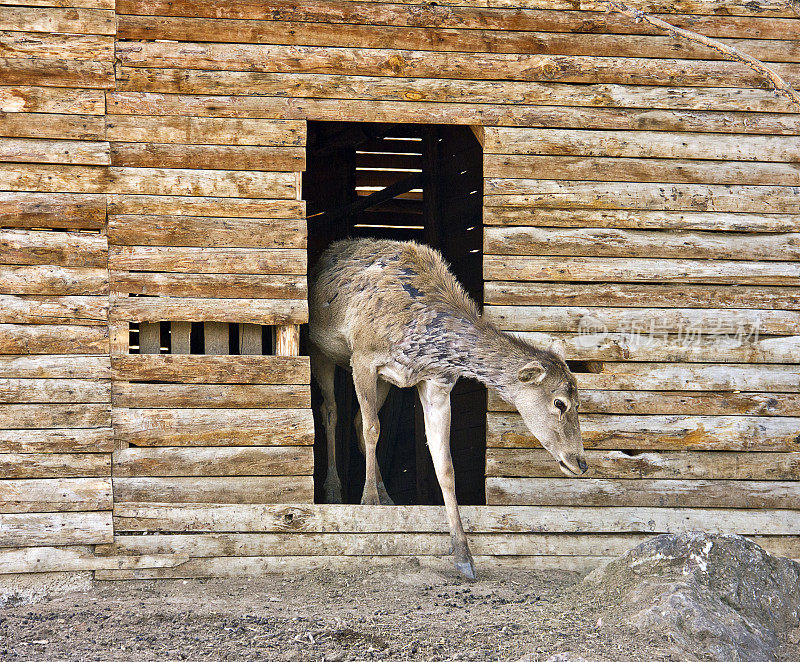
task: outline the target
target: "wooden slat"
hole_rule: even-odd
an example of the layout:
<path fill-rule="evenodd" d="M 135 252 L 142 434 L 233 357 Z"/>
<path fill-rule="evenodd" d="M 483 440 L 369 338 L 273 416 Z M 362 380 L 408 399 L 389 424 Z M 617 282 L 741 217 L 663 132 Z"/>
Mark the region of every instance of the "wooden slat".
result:
<path fill-rule="evenodd" d="M 305 503 L 313 501 L 313 476 L 273 476 L 268 477 L 152 478 L 133 477 L 113 478 L 114 496 L 115 502 L 140 502 L 146 498 L 154 498 L 163 503 L 297 503 Z"/>
<path fill-rule="evenodd" d="M 300 275 L 218 274 L 158 273 L 112 271 L 110 275 L 112 280 L 111 287 L 114 292 L 123 293 L 180 297 L 222 298 L 275 299 L 307 299 L 306 277 Z M 0 285 L 2 281 L 3 270 L 0 266 Z"/>
<path fill-rule="evenodd" d="M 204 354 L 209 355 L 226 355 L 230 354 L 229 335 L 229 326 L 227 322 L 220 322 L 208 321 L 203 324 L 204 336 Z"/>
<path fill-rule="evenodd" d="M 52 378 L 75 379 L 109 379 L 111 375 L 111 363 L 108 356 L 76 356 L 44 355 L 40 356 L 18 355 L 16 356 L 0 356 L 0 377 L 9 378 Z"/>
<path fill-rule="evenodd" d="M 242 146 L 253 145 L 277 147 L 302 147 L 306 140 L 305 122 L 296 120 L 219 118 L 200 117 L 125 115 L 108 115 L 106 120 L 108 141 L 117 142 L 198 144 Z"/>
<path fill-rule="evenodd" d="M 608 451 L 587 451 L 586 456 L 589 469 L 585 478 L 622 479 L 650 478 L 657 479 L 671 478 L 678 479 L 800 480 L 800 452 L 786 453 L 760 453 L 668 451 L 656 452 L 625 452 L 612 450 Z M 556 462 L 548 452 L 542 449 L 493 449 L 487 449 L 486 464 L 486 475 L 494 477 L 517 477 L 562 478 L 563 474 Z"/>
<path fill-rule="evenodd" d="M 79 429 L 0 430 L 0 452 L 7 453 L 32 453 L 37 454 L 60 453 L 110 453 L 113 449 L 113 436 L 111 428 Z"/>
<path fill-rule="evenodd" d="M 238 329 L 239 333 L 239 353 L 243 355 L 259 355 L 263 354 L 263 339 L 262 326 L 258 324 L 240 324 Z"/>
<path fill-rule="evenodd" d="M 225 341 L 218 347 L 219 351 L 206 351 L 207 354 L 229 354 L 227 341 L 228 334 L 227 323 L 232 322 L 273 325 L 274 324 L 303 323 L 308 321 L 308 306 L 306 300 L 276 299 L 190 298 L 154 297 L 114 297 L 113 317 L 130 321 L 148 321 L 169 320 L 203 322 L 207 324 L 224 324 Z"/>
<path fill-rule="evenodd" d="M 2 0 L 1 5 L 17 5 L 47 7 L 77 7 L 95 9 L 114 9 L 114 0 Z"/>
<path fill-rule="evenodd" d="M 170 322 L 170 353 L 175 354 L 189 354 L 191 350 L 191 324 L 188 322 Z M 124 383 L 122 385 L 128 385 Z"/>
<path fill-rule="evenodd" d="M 92 296 L 69 296 L 55 297 L 0 295 L 0 323 L 61 324 L 96 325 L 106 323 L 108 318 L 108 297 Z"/>
<path fill-rule="evenodd" d="M 13 162 L 54 163 L 88 165 L 110 165 L 109 143 L 81 141 L 66 141 L 40 140 L 20 138 L 5 138 L 0 143 L 0 161 Z"/>
<path fill-rule="evenodd" d="M 116 195 L 108 195 L 108 215 L 134 214 L 139 215 L 165 215 L 210 217 L 253 218 L 269 219 L 278 218 L 287 218 L 304 219 L 305 202 L 292 200 L 216 198 L 199 196 L 186 197 L 182 196 Z"/>
<path fill-rule="evenodd" d="M 0 125 L 0 135 L 11 138 L 64 139 L 101 141 L 105 139 L 104 135 L 105 129 L 103 117 L 94 115 L 57 114 L 39 113 L 7 112 L 3 116 Z M 41 173 L 52 173 L 53 169 L 39 168 Z"/>
<path fill-rule="evenodd" d="M 231 476 L 288 476 L 311 475 L 313 471 L 313 450 L 309 447 L 207 447 L 203 448 L 130 448 L 114 451 L 114 477 L 182 477 Z"/>
<path fill-rule="evenodd" d="M 68 454 L 58 453 L 50 454 L 0 454 L 0 472 L 4 479 L 45 478 L 70 478 L 103 477 L 111 475 L 111 454 L 89 453 Z M 39 511 L 48 511 L 45 507 Z M 84 508 L 85 511 L 93 508 Z M 0 485 L 6 482 L 2 480 Z"/>
<path fill-rule="evenodd" d="M 105 224 L 105 204 L 104 195 L 52 194 L 0 192 L 0 225 L 7 227 L 25 227 L 79 229 L 102 229 Z"/>
<path fill-rule="evenodd" d="M 296 446 L 313 444 L 314 436 L 313 418 L 310 409 L 236 409 L 232 410 L 212 409 L 130 409 L 114 408 L 114 430 L 116 439 L 142 446 Z"/>
<path fill-rule="evenodd" d="M 42 297 L 47 295 L 72 296 L 81 299 L 88 299 L 92 297 L 76 297 L 76 295 L 108 295 L 108 270 L 103 268 L 85 268 L 63 267 L 48 265 L 16 266 L 0 265 L 0 294 L 7 295 L 11 294 Z"/>
<path fill-rule="evenodd" d="M 653 450 L 679 450 L 760 451 L 789 452 L 798 450 L 796 440 L 799 421 L 796 417 L 652 415 L 632 415 L 582 414 L 581 429 L 584 447 L 591 449 Z M 518 414 L 490 413 L 487 417 L 487 447 L 528 448 L 540 447 L 538 442 L 527 429 Z"/>
<path fill-rule="evenodd" d="M 0 514 L 0 547 L 33 547 L 43 545 L 100 544 L 113 542 L 112 517 L 110 510 L 105 512 L 66 513 L 22 514 Z"/>
<path fill-rule="evenodd" d="M 108 89 L 114 89 L 114 69 L 112 61 L 92 61 L 53 59 L 39 59 L 3 57 L 0 60 L 0 82 L 4 85 L 42 85 L 58 87 L 70 87 Z"/>
<path fill-rule="evenodd" d="M 106 427 L 110 426 L 110 406 L 105 404 L 0 404 L 0 428 L 9 429 Z"/>
<path fill-rule="evenodd" d="M 116 407 L 167 408 L 220 408 L 224 409 L 253 408 L 310 408 L 310 385 L 236 384 L 161 384 L 133 383 L 118 381 L 113 384 L 113 402 Z M 2 381 L 0 381 L 0 398 L 2 395 Z"/>
<path fill-rule="evenodd" d="M 800 285 L 800 275 L 795 262 L 639 258 L 503 256 L 487 255 L 484 259 L 484 280 L 547 281 L 645 282 L 755 285 Z"/>
<path fill-rule="evenodd" d="M 56 479 L 0 480 L 0 513 L 52 512 L 112 510 L 112 487 L 110 478 L 62 478 Z"/>
<path fill-rule="evenodd" d="M 224 145 L 180 145 L 145 143 L 127 143 L 115 142 L 110 145 L 110 157 L 112 166 L 133 167 L 201 168 L 225 170 L 284 171 L 305 171 L 305 152 L 304 148 L 290 147 L 232 146 Z"/>
<path fill-rule="evenodd" d="M 90 267 L 104 267 L 107 263 L 107 240 L 105 236 L 93 234 L 24 230 L 14 229 L 12 230 L 0 230 L 0 263 L 27 265 L 45 264 L 61 266 Z"/>
<path fill-rule="evenodd" d="M 139 353 L 143 355 L 161 354 L 161 327 L 159 321 L 154 322 L 143 322 L 139 324 Z"/>
<path fill-rule="evenodd" d="M 496 505 L 548 505 L 647 506 L 656 503 L 663 507 L 722 507 L 745 508 L 797 508 L 800 501 L 800 484 L 796 481 L 671 480 L 646 479 L 632 480 L 594 480 L 543 478 L 487 478 L 486 485 L 487 504 Z"/>
<path fill-rule="evenodd" d="M 97 166 L 58 165 L 50 164 L 22 164 L 0 163 L 0 186 L 7 190 L 14 191 L 95 193 L 102 193 L 109 189 L 108 168 Z"/>
<path fill-rule="evenodd" d="M 113 270 L 147 271 L 169 271 L 189 273 L 278 274 L 306 275 L 306 250 L 290 249 L 207 248 L 191 247 L 121 247 L 111 246 L 109 250 L 109 264 Z"/>
<path fill-rule="evenodd" d="M 113 10 L 74 8 L 5 7 L 0 18 L 0 30 L 21 30 L 30 32 L 88 34 L 115 35 L 115 16 Z"/>
<path fill-rule="evenodd" d="M 109 243 L 116 245 L 192 246 L 215 248 L 249 247 L 254 248 L 306 248 L 306 225 L 304 220 L 299 218 L 281 219 L 262 219 L 198 217 L 188 216 L 154 216 L 134 214 L 130 215 L 111 215 L 108 220 Z"/>
<path fill-rule="evenodd" d="M 19 31 L 0 31 L 0 53 L 3 57 L 39 59 L 112 61 L 114 56 L 114 38 L 110 36 L 78 35 L 74 34 L 41 34 Z"/>
<path fill-rule="evenodd" d="M 110 402 L 111 396 L 111 384 L 107 381 L 80 379 L 34 379 L 0 378 L 0 403 L 95 403 Z"/>
<path fill-rule="evenodd" d="M 139 356 L 130 355 L 112 357 L 114 379 L 128 381 L 153 381 L 210 384 L 308 384 L 310 380 L 310 369 L 307 357 L 243 356 L 212 357 L 208 356 Z"/>
<path fill-rule="evenodd" d="M 0 324 L 0 354 L 93 354 L 106 353 L 108 349 L 108 329 L 103 326 L 47 325 Z"/>
<path fill-rule="evenodd" d="M 0 86 L 0 112 L 11 113 L 57 113 L 95 115 L 103 115 L 105 111 L 105 96 L 103 90 L 61 88 L 57 89 L 37 86 Z"/>

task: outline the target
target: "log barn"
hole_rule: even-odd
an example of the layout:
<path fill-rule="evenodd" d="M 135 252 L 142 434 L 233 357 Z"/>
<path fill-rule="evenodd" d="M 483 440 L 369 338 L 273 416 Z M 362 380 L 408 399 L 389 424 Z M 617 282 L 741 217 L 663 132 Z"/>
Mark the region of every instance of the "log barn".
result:
<path fill-rule="evenodd" d="M 489 319 L 539 344 L 562 338 L 580 386 L 589 477 L 566 479 L 509 406 L 474 383 L 459 384 L 454 395 L 454 447 L 459 498 L 478 567 L 591 569 L 654 534 L 692 529 L 746 534 L 774 553 L 800 559 L 800 110 L 769 90 L 760 74 L 699 44 L 675 39 L 591 0 L 356 0 L 0 0 L 0 574 L 92 572 L 99 579 L 227 576 L 306 568 L 344 568 L 416 556 L 422 564 L 449 566 L 449 537 L 413 394 L 398 390 L 386 404 L 379 458 L 396 506 L 357 506 L 364 466 L 352 444 L 353 395 L 340 374 L 340 468 L 348 505 L 322 504 L 317 468 L 325 467 L 325 444 L 315 440 L 312 382 L 301 329 L 308 318 L 306 268 L 333 239 L 350 235 L 419 239 L 440 249 Z M 745 51 L 800 86 L 800 16 L 784 0 L 638 0 L 637 8 Z"/>

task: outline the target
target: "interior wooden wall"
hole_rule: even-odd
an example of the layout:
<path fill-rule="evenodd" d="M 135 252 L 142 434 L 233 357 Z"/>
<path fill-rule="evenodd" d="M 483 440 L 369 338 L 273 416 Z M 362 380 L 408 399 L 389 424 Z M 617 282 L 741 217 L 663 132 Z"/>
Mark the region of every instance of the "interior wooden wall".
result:
<path fill-rule="evenodd" d="M 297 325 L 305 320 L 305 234 L 297 173 L 303 169 L 304 120 L 483 125 L 485 191 L 484 298 L 493 319 L 534 339 L 564 338 L 572 358 L 582 359 L 583 425 L 593 471 L 590 480 L 563 479 L 502 403 L 490 399 L 487 496 L 494 505 L 466 511 L 478 554 L 516 565 L 588 567 L 653 533 L 690 527 L 757 535 L 769 549 L 798 558 L 798 454 L 800 373 L 797 340 L 800 113 L 762 87 L 760 76 L 699 46 L 673 40 L 593 2 L 458 0 L 436 3 L 212 0 L 90 0 L 5 1 L 0 4 L 0 288 L 0 385 L 3 462 L 0 571 L 99 569 L 108 576 L 198 576 L 341 562 L 341 555 L 444 554 L 447 539 L 437 511 L 268 504 L 287 499 L 275 474 L 297 466 L 292 500 L 310 500 L 308 391 L 308 364 L 304 357 L 186 357 L 127 354 L 131 325 L 142 324 L 151 349 L 162 350 L 153 322 L 169 321 L 170 346 L 187 329 L 173 323 Z M 766 59 L 795 86 L 800 85 L 798 18 L 784 2 L 642 1 L 637 6 Z M 682 328 L 721 323 L 724 330 L 759 321 L 760 337 L 721 344 L 707 333 L 689 347 L 677 337 Z M 647 348 L 624 342 L 628 324 L 664 325 L 666 334 Z M 580 344 L 578 330 L 588 311 L 608 329 L 602 342 Z M 235 436 L 242 420 L 262 431 L 256 452 Z M 115 442 L 115 537 L 111 529 L 111 452 Z M 281 451 L 264 440 L 282 429 L 292 438 Z M 208 326 L 203 339 L 224 348 L 220 327 Z M 230 408 L 265 396 L 281 406 Z M 266 487 L 246 505 L 254 472 Z M 186 420 L 215 422 L 181 437 Z"/>

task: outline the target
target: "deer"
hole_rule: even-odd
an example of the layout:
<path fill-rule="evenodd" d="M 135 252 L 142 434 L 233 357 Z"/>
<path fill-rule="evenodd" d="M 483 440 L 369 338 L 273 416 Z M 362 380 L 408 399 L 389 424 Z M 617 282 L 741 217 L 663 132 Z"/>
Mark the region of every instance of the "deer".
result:
<path fill-rule="evenodd" d="M 335 462 L 337 416 L 333 374 L 337 365 L 351 371 L 359 409 L 355 419 L 357 437 L 366 462 L 366 477 L 361 500 L 364 505 L 391 505 L 376 459 L 376 448 L 380 432 L 379 412 L 392 385 L 403 388 L 415 386 L 423 409 L 425 435 L 445 505 L 455 568 L 468 579 L 475 579 L 475 567 L 458 509 L 450 444 L 450 393 L 459 377 L 473 378 L 494 389 L 501 398 L 514 405 L 528 429 L 568 476 L 579 476 L 588 470 L 578 420 L 579 401 L 576 380 L 566 363 L 563 345 L 555 344 L 544 350 L 501 330 L 481 316 L 478 307 L 452 273 L 440 252 L 417 242 L 361 238 L 336 241 L 325 250 L 309 274 L 309 350 L 312 372 L 322 394 L 321 416 L 327 442 L 328 464 L 323 488 L 327 503 L 342 503 L 341 485 Z"/>

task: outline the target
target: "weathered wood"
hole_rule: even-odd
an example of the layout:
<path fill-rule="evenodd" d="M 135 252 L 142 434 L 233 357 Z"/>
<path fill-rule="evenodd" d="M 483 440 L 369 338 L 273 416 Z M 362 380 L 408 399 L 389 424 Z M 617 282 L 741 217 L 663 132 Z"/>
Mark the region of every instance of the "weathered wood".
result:
<path fill-rule="evenodd" d="M 191 323 L 177 321 L 170 323 L 170 353 L 175 354 L 190 354 L 191 348 Z"/>
<path fill-rule="evenodd" d="M 100 354 L 108 352 L 108 329 L 103 326 L 55 325 L 44 325 L 0 324 L 0 354 Z"/>
<path fill-rule="evenodd" d="M 114 89 L 114 69 L 112 61 L 95 61 L 40 59 L 0 57 L 0 82 L 4 85 L 38 85 L 103 89 Z"/>
<path fill-rule="evenodd" d="M 800 275 L 795 262 L 638 258 L 503 256 L 485 255 L 483 271 L 485 280 L 542 281 L 587 281 L 689 283 L 759 285 L 800 285 Z"/>
<path fill-rule="evenodd" d="M 275 331 L 275 354 L 279 356 L 298 356 L 300 353 L 300 341 L 299 326 L 290 324 L 278 326 Z"/>
<path fill-rule="evenodd" d="M 0 480 L 0 513 L 87 511 L 112 510 L 112 487 L 110 478 L 63 478 L 58 479 Z"/>
<path fill-rule="evenodd" d="M 723 507 L 746 508 L 797 508 L 800 501 L 800 485 L 795 481 L 675 480 L 644 479 L 630 480 L 594 480 L 543 478 L 501 478 L 493 477 L 486 480 L 487 503 L 493 505 L 540 505 L 649 506 L 655 503 L 662 507 Z"/>
<path fill-rule="evenodd" d="M 117 532 L 161 531 L 166 532 L 270 532 L 281 533 L 314 532 L 366 533 L 375 532 L 416 532 L 449 533 L 444 508 L 437 506 L 399 506 L 387 508 L 346 505 L 311 505 L 297 506 L 185 504 L 178 506 L 156 503 L 116 503 L 114 515 Z M 667 533 L 702 529 L 710 532 L 761 535 L 767 530 L 774 535 L 796 535 L 800 524 L 800 512 L 788 510 L 757 510 L 641 507 L 543 506 L 461 506 L 460 511 L 466 532 L 499 534 L 522 533 Z"/>
<path fill-rule="evenodd" d="M 105 201 L 102 195 L 54 194 L 0 192 L 0 225 L 7 227 L 26 227 L 72 229 L 102 229 L 105 224 Z"/>
<path fill-rule="evenodd" d="M 110 453 L 113 449 L 113 436 L 111 428 L 75 429 L 0 430 L 0 453 L 30 453 L 37 454 L 60 453 Z"/>
<path fill-rule="evenodd" d="M 71 6 L 67 8 L 4 7 L 0 22 L 0 30 L 8 30 L 51 33 L 89 34 L 115 35 L 115 15 L 113 10 L 75 8 Z"/>
<path fill-rule="evenodd" d="M 114 477 L 147 477 L 264 476 L 290 476 L 311 475 L 313 471 L 313 449 L 309 447 L 216 447 L 194 448 L 130 448 L 114 451 Z"/>
<path fill-rule="evenodd" d="M 98 512 L 23 514 L 0 514 L 0 547 L 32 547 L 44 545 L 80 545 L 113 543 L 112 516 L 110 511 Z"/>
<path fill-rule="evenodd" d="M 581 418 L 581 429 L 584 446 L 589 449 L 735 451 L 759 451 L 790 452 L 798 450 L 797 433 L 799 420 L 795 417 L 657 415 L 630 415 L 584 414 Z M 519 415 L 491 413 L 487 417 L 487 447 L 516 448 L 531 448 L 541 446 L 526 428 Z"/>
<path fill-rule="evenodd" d="M 310 370 L 308 357 L 246 356 L 233 356 L 219 357 L 190 355 L 190 356 L 128 356 L 113 356 L 111 360 L 115 379 L 127 381 L 149 381 L 210 384 L 310 384 Z"/>
<path fill-rule="evenodd" d="M 63 139 L 104 141 L 104 117 L 92 115 L 56 114 L 36 113 L 8 112 L 2 114 L 2 121 L 0 125 L 0 135 L 11 138 Z"/>
<path fill-rule="evenodd" d="M 20 138 L 5 138 L 0 143 L 0 160 L 10 162 L 53 163 L 92 165 L 110 165 L 109 143 L 81 141 L 66 141 L 40 140 Z"/>
<path fill-rule="evenodd" d="M 239 324 L 239 354 L 246 355 L 259 355 L 263 354 L 262 341 L 262 326 L 259 324 Z"/>
<path fill-rule="evenodd" d="M 304 218 L 306 204 L 302 201 L 288 200 L 218 198 L 197 196 L 187 197 L 182 196 L 108 195 L 108 215 L 130 214 L 223 217 L 239 217 L 268 219 L 279 218 Z"/>
<path fill-rule="evenodd" d="M 115 270 L 146 271 L 170 271 L 188 273 L 276 274 L 305 275 L 307 258 L 305 250 L 289 249 L 211 248 L 189 247 L 155 247 L 145 246 L 123 247 L 111 246 L 109 250 L 109 266 Z"/>
<path fill-rule="evenodd" d="M 307 231 L 305 221 L 299 218 L 279 219 L 263 219 L 199 217 L 187 216 L 154 216 L 135 214 L 131 215 L 111 215 L 108 220 L 109 242 L 116 245 L 198 246 L 212 248 L 305 248 Z"/>
<path fill-rule="evenodd" d="M 108 295 L 108 271 L 103 268 L 78 268 L 47 265 L 15 266 L 0 265 L 0 294 L 6 295 L 47 296 Z M 91 299 L 84 296 L 80 299 Z"/>
<path fill-rule="evenodd" d="M 305 122 L 294 120 L 222 118 L 201 117 L 124 115 L 108 115 L 106 120 L 107 132 L 107 139 L 113 142 L 123 142 L 197 144 L 244 146 L 301 147 L 305 145 L 306 135 Z"/>
<path fill-rule="evenodd" d="M 0 323 L 64 324 L 95 325 L 106 323 L 108 316 L 108 297 L 92 296 L 67 296 L 55 297 L 0 295 Z"/>
<path fill-rule="evenodd" d="M 0 263 L 26 265 L 47 264 L 61 266 L 90 267 L 105 267 L 107 263 L 107 240 L 105 236 L 96 234 L 9 229 L 0 231 Z"/>
<path fill-rule="evenodd" d="M 49 164 L 22 164 L 0 163 L 0 186 L 7 190 L 14 191 L 94 193 L 102 193 L 108 190 L 109 180 L 107 168 L 98 166 L 59 165 Z"/>
<path fill-rule="evenodd" d="M 0 356 L 0 377 L 9 378 L 51 378 L 74 379 L 109 379 L 111 375 L 111 363 L 108 356 L 73 356 L 45 355 L 37 356 L 19 355 L 17 356 Z"/>
<path fill-rule="evenodd" d="M 227 322 L 220 322 L 208 321 L 203 324 L 204 334 L 204 354 L 209 355 L 226 355 L 230 354 L 229 339 L 229 326 Z"/>
<path fill-rule="evenodd" d="M 0 404 L 0 428 L 13 429 L 109 427 L 111 423 L 110 406 L 105 404 L 71 404 Z"/>
<path fill-rule="evenodd" d="M 313 499 L 313 476 L 281 476 L 259 477 L 155 478 L 131 477 L 113 478 L 114 496 L 115 502 L 140 502 L 146 499 L 153 499 L 165 503 L 238 503 L 242 504 L 275 503 L 310 503 Z"/>
<path fill-rule="evenodd" d="M 157 320 L 156 322 L 144 322 L 139 324 L 139 353 L 143 355 L 161 354 L 161 328 L 160 324 Z"/>
<path fill-rule="evenodd" d="M 11 58 L 24 58 L 39 59 L 112 61 L 114 56 L 114 38 L 110 36 L 80 35 L 72 34 L 49 34 L 45 35 L 30 32 L 12 31 L 0 31 L 0 56 Z"/>
<path fill-rule="evenodd" d="M 124 168 L 110 167 L 108 171 L 108 180 L 103 189 L 109 193 L 122 194 L 139 194 L 188 196 L 255 197 L 259 195 L 278 199 L 282 198 L 295 199 L 296 193 L 294 173 L 243 171 L 205 170 L 162 168 Z M 0 178 L 4 174 L 0 164 Z"/>
<path fill-rule="evenodd" d="M 310 385 L 234 384 L 153 384 L 116 381 L 113 385 L 113 402 L 116 407 L 167 408 L 235 409 L 242 408 L 299 408 L 310 407 Z M 3 382 L 0 380 L 0 397 L 3 397 Z"/>
<path fill-rule="evenodd" d="M 204 322 L 211 324 L 224 323 L 226 341 L 219 347 L 220 351 L 206 351 L 207 354 L 228 354 L 227 336 L 228 334 L 227 323 L 278 324 L 295 323 L 300 324 L 308 321 L 308 305 L 306 300 L 278 299 L 254 299 L 170 297 L 114 297 L 112 315 L 117 318 L 133 321 L 149 321 L 168 320 Z"/>
<path fill-rule="evenodd" d="M 800 452 L 786 453 L 763 453 L 667 451 L 655 452 L 590 451 L 586 452 L 589 469 L 585 478 L 637 479 L 643 478 L 767 480 L 800 480 Z M 550 454 L 543 449 L 492 449 L 487 449 L 486 462 L 486 475 L 494 477 L 517 477 L 562 478 L 563 473 Z"/>
<path fill-rule="evenodd" d="M 114 430 L 116 439 L 142 446 L 294 446 L 313 444 L 314 436 L 313 416 L 310 409 L 148 409 L 130 409 L 114 408 Z"/>
<path fill-rule="evenodd" d="M 218 274 L 158 273 L 111 271 L 111 288 L 114 292 L 123 293 L 180 297 L 270 299 L 307 299 L 306 277 L 300 275 Z M 4 268 L 0 267 L 0 287 Z"/>
<path fill-rule="evenodd" d="M 486 303 L 499 305 L 578 306 L 623 306 L 628 308 L 647 307 L 678 308 L 755 308 L 783 310 L 800 310 L 800 288 L 783 287 L 749 286 L 726 287 L 709 285 L 626 283 L 557 283 L 489 281 L 484 283 L 484 299 Z M 484 230 L 485 237 L 490 232 L 488 228 Z"/>
<path fill-rule="evenodd" d="M 0 86 L 0 112 L 7 113 L 54 113 L 103 115 L 105 111 L 105 96 L 102 90 L 60 88 L 56 89 L 36 86 Z"/>
<path fill-rule="evenodd" d="M 0 378 L 0 403 L 102 403 L 111 401 L 111 384 L 107 381 L 80 379 L 36 379 Z"/>
<path fill-rule="evenodd" d="M 114 142 L 110 147 L 111 164 L 115 166 L 132 167 L 202 168 L 222 170 L 289 171 L 305 171 L 305 152 L 303 148 L 287 147 L 282 148 L 253 146 L 201 145 L 179 145 L 144 143 L 128 143 Z"/>
<path fill-rule="evenodd" d="M 0 454 L 0 474 L 5 478 L 11 479 L 36 478 L 76 478 L 105 477 L 111 475 L 111 454 L 89 453 L 68 454 L 56 453 L 49 454 Z M 84 510 L 91 510 L 94 508 L 84 508 Z M 5 479 L 0 484 L 5 484 Z"/>

